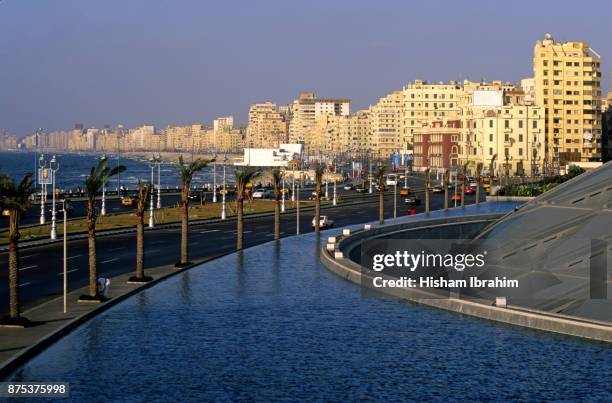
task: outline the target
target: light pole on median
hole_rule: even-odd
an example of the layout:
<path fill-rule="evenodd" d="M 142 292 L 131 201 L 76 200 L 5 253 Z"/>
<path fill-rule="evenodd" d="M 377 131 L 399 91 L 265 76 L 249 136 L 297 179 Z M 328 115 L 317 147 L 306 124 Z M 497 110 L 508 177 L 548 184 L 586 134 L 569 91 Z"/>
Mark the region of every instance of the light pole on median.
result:
<path fill-rule="evenodd" d="M 226 192 L 227 194 L 226 185 L 226 168 L 227 156 L 225 153 L 223 161 L 223 175 L 222 196 L 222 208 L 221 219 L 224 220 L 226 219 Z"/>
<path fill-rule="evenodd" d="M 217 188 L 216 181 L 216 159 L 217 155 L 216 154 L 216 150 L 214 150 L 213 157 L 213 193 L 212 202 L 215 203 L 217 202 L 217 197 L 216 186 Z"/>
<path fill-rule="evenodd" d="M 52 218 L 51 235 L 51 239 L 54 240 L 57 238 L 56 227 L 56 188 L 55 190 L 56 184 L 56 173 L 59 168 L 59 165 L 57 161 L 55 155 L 50 162 L 50 166 L 52 178 Z"/>
<path fill-rule="evenodd" d="M 45 210 L 44 190 L 44 186 L 43 182 L 46 181 L 40 179 L 44 179 L 44 171 L 46 163 L 44 156 L 44 154 L 41 154 L 38 161 L 39 165 L 39 177 L 40 177 L 39 182 L 41 186 L 40 201 L 41 207 L 40 220 L 40 224 L 43 225 L 45 224 Z"/>
<path fill-rule="evenodd" d="M 102 186 L 102 195 L 101 210 L 101 214 L 102 216 L 106 215 L 106 204 L 105 195 L 106 183 L 103 183 Z M 103 161 L 106 160 L 106 155 L 101 155 L 103 156 L 99 159 Z"/>
<path fill-rule="evenodd" d="M 154 226 L 154 204 L 153 199 L 154 199 L 153 195 L 150 199 L 150 210 L 148 226 L 149 228 L 153 228 Z M 155 161 L 155 157 L 153 157 L 148 161 L 150 161 L 151 175 L 151 184 L 153 187 L 154 181 L 154 170 L 156 162 Z"/>
<path fill-rule="evenodd" d="M 64 313 L 67 313 L 67 290 L 68 286 L 67 277 L 67 218 L 68 216 L 67 211 L 69 204 L 69 200 L 65 199 L 62 201 L 63 223 L 63 309 Z"/>
<path fill-rule="evenodd" d="M 157 196 L 157 209 L 161 209 L 161 158 L 161 154 L 158 154 L 157 158 L 156 159 L 158 171 Z"/>

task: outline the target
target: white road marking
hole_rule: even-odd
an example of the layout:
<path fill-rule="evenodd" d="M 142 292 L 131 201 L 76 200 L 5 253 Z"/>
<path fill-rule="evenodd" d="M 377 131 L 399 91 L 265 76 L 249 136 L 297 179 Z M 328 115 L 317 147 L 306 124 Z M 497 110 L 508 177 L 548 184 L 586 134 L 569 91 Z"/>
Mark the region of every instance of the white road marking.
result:
<path fill-rule="evenodd" d="M 76 271 L 79 269 L 71 269 L 73 270 L 68 270 L 67 273 L 71 273 Z M 63 276 L 63 274 L 65 273 L 62 272 L 58 273 L 58 276 Z"/>
<path fill-rule="evenodd" d="M 217 229 L 211 229 L 213 230 L 209 230 L 201 231 L 200 234 L 210 233 L 214 232 L 218 232 L 221 230 Z"/>
<path fill-rule="evenodd" d="M 39 266 L 37 265 L 30 265 L 32 266 L 23 267 L 25 268 L 20 268 L 19 271 L 23 271 L 31 269 L 36 268 Z"/>
<path fill-rule="evenodd" d="M 119 260 L 119 258 L 114 258 L 112 259 L 111 259 L 100 262 L 102 264 L 113 262 Z"/>
<path fill-rule="evenodd" d="M 75 258 L 83 256 L 80 254 L 78 255 L 76 255 L 68 257 L 67 260 L 68 260 Z"/>
<path fill-rule="evenodd" d="M 24 259 L 36 256 L 40 255 L 38 254 L 40 253 L 36 253 L 31 255 L 20 256 L 21 259 Z"/>
<path fill-rule="evenodd" d="M 246 230 L 248 231 L 243 231 L 243 234 L 245 234 L 253 232 L 254 231 Z"/>
<path fill-rule="evenodd" d="M 265 234 L 266 237 L 270 237 L 275 235 L 271 233 L 269 234 Z"/>
<path fill-rule="evenodd" d="M 27 286 L 31 284 L 30 282 L 28 282 L 20 284 L 20 288 L 21 287 Z"/>

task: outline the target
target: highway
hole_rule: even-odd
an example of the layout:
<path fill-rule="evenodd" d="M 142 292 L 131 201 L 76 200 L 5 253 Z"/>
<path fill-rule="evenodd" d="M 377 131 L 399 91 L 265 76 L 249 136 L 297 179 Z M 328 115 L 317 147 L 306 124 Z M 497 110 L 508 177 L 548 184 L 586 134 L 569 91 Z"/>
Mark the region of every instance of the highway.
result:
<path fill-rule="evenodd" d="M 22 310 L 53 297 L 61 295 L 62 287 L 62 243 L 20 249 L 20 273 Z M 189 237 L 190 257 L 196 259 L 215 256 L 235 250 L 236 236 L 236 221 L 228 221 L 213 224 L 191 225 Z M 104 278 L 135 270 L 135 233 L 97 237 L 98 274 Z M 179 260 L 180 236 L 180 228 L 145 231 L 145 266 L 151 267 L 173 264 Z M 378 219 L 378 197 L 365 198 L 363 203 L 346 206 L 339 206 L 323 209 L 322 214 L 327 215 L 335 221 L 335 227 L 340 228 L 347 225 Z M 87 284 L 87 239 L 69 241 L 68 249 L 68 266 L 69 288 L 74 289 Z M 244 238 L 246 247 L 273 240 L 273 217 L 246 218 Z M 5 314 L 8 310 L 8 253 L 3 251 L 0 255 L 0 294 L 1 307 L 0 314 Z M 281 237 L 296 235 L 296 218 L 293 212 L 281 215 Z M 300 229 L 302 233 L 312 232 L 312 223 L 313 211 L 306 211 L 301 214 Z M 393 192 L 386 192 L 385 205 L 385 218 L 393 217 Z M 443 194 L 430 194 L 430 204 L 431 210 L 443 208 Z M 407 210 L 398 194 L 398 216 L 407 215 Z M 474 203 L 474 196 L 466 195 L 466 203 Z M 422 212 L 425 206 L 419 205 L 416 212 Z M 424 195 L 417 193 L 422 200 Z M 449 200 L 449 206 L 454 205 Z"/>

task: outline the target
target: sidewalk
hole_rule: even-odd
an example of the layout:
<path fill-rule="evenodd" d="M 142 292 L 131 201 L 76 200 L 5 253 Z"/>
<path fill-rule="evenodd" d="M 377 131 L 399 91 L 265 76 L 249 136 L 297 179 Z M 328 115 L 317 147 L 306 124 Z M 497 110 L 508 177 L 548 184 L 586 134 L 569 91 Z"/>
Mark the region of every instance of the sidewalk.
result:
<path fill-rule="evenodd" d="M 88 293 L 88 287 L 79 288 L 68 293 L 67 306 L 68 313 L 63 314 L 63 296 L 59 297 L 41 304 L 22 313 L 23 316 L 39 324 L 29 328 L 0 328 L 0 379 L 3 379 L 17 368 L 84 322 L 132 295 L 156 284 L 169 277 L 189 269 L 202 263 L 219 257 L 220 255 L 194 261 L 193 265 L 181 269 L 177 269 L 170 265 L 147 269 L 145 274 L 154 278 L 154 280 L 144 285 L 127 284 L 127 279 L 135 274 L 133 272 L 122 274 L 111 278 L 109 293 L 110 300 L 100 304 L 77 303 L 78 296 Z"/>

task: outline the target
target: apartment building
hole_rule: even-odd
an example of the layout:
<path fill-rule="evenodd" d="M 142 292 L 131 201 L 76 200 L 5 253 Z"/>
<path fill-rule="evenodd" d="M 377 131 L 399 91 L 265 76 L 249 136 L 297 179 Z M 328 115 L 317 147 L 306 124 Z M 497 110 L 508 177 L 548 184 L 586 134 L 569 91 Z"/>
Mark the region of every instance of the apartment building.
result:
<path fill-rule="evenodd" d="M 601 111 L 601 57 L 585 42 L 556 42 L 550 34 L 546 34 L 544 40 L 535 42 L 533 62 L 536 104 L 543 106 L 545 113 L 545 171 L 551 169 L 553 173 L 558 173 L 561 167 L 572 162 L 600 161 L 601 157 L 602 120 Z"/>
<path fill-rule="evenodd" d="M 413 169 L 416 171 L 423 171 L 430 167 L 430 172 L 438 174 L 443 174 L 446 169 L 450 169 L 458 165 L 459 147 L 458 145 L 461 134 L 461 120 L 444 120 L 442 119 L 433 121 L 420 129 L 414 131 L 413 136 L 414 141 L 413 156 Z"/>
<path fill-rule="evenodd" d="M 389 158 L 393 153 L 402 150 L 402 130 L 404 111 L 404 93 L 401 91 L 396 91 L 382 98 L 374 105 L 369 108 L 371 128 L 371 140 L 372 150 L 377 157 L 385 159 Z"/>
<path fill-rule="evenodd" d="M 286 142 L 288 126 L 287 115 L 287 109 L 279 109 L 275 103 L 267 102 L 251 105 L 248 117 L 248 124 L 245 141 L 245 146 L 252 148 L 264 148 L 277 147 L 282 143 Z"/>
<path fill-rule="evenodd" d="M 299 94 L 298 99 L 293 101 L 290 107 L 289 142 L 294 143 L 302 142 L 306 141 L 306 137 L 312 138 L 312 130 L 321 123 L 320 117 L 325 116 L 348 116 L 350 113 L 350 100 L 346 99 L 323 99 L 317 98 L 316 94 L 312 92 L 303 92 Z"/>
<path fill-rule="evenodd" d="M 612 160 L 612 92 L 609 92 L 606 97 L 602 101 L 602 114 L 603 112 L 602 121 L 602 160 L 604 163 Z"/>
<path fill-rule="evenodd" d="M 229 131 L 233 129 L 234 122 L 234 118 L 230 115 L 231 116 L 221 117 L 217 118 L 213 120 L 213 129 L 216 133 L 217 132 Z"/>

